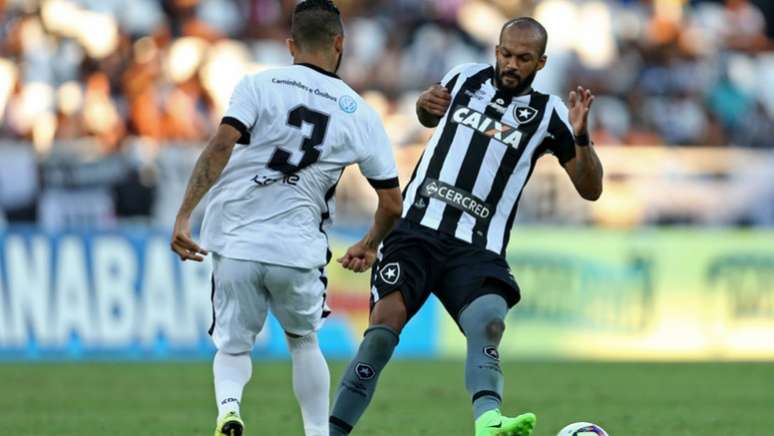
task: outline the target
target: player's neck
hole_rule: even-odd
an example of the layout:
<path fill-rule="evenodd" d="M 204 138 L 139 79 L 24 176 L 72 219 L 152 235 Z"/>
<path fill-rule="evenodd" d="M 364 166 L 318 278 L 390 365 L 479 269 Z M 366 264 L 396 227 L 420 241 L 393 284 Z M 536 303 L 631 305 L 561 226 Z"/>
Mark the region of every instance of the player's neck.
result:
<path fill-rule="evenodd" d="M 336 61 L 327 59 L 327 57 L 319 55 L 311 54 L 298 54 L 294 59 L 294 64 L 304 64 L 312 66 L 325 71 L 330 74 L 335 75 Z"/>

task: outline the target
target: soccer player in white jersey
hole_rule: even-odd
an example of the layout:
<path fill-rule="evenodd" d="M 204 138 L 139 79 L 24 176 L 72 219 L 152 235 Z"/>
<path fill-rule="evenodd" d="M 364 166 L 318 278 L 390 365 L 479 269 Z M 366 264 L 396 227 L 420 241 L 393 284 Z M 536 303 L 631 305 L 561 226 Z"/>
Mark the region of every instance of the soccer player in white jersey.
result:
<path fill-rule="evenodd" d="M 295 65 L 247 76 L 237 85 L 222 123 L 196 163 L 176 221 L 171 246 L 182 260 L 202 261 L 204 255 L 213 252 L 213 323 L 210 332 L 217 348 L 213 368 L 218 415 L 215 435 L 243 435 L 244 426 L 239 409 L 242 392 L 252 373 L 250 353 L 270 309 L 286 333 L 293 366 L 293 388 L 301 409 L 306 436 L 327 436 L 330 375 L 315 335 L 327 313 L 325 302 L 326 279 L 324 268 L 330 259 L 326 232 L 334 213 L 334 190 L 345 167 L 355 162 L 378 194 L 379 202 L 372 226 L 362 240 L 350 248 L 339 262 L 360 272 L 372 264 L 378 245 L 399 219 L 402 208 L 396 167 L 391 148 L 378 114 L 335 74 L 342 57 L 343 33 L 339 11 L 330 0 L 306 0 L 295 7 L 289 48 Z M 207 192 L 211 192 L 205 215 L 201 247 L 191 240 L 189 218 L 192 211 Z"/>

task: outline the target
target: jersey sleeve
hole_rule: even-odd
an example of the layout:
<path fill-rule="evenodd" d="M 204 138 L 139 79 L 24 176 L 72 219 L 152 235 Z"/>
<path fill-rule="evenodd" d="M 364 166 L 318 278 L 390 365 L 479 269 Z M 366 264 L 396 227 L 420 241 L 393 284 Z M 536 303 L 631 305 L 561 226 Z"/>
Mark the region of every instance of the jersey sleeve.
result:
<path fill-rule="evenodd" d="M 232 126 L 240 132 L 241 136 L 237 143 L 242 144 L 250 144 L 250 131 L 257 120 L 259 112 L 259 104 L 258 97 L 254 90 L 251 82 L 248 76 L 244 76 L 236 86 L 231 97 L 228 108 L 220 124 L 226 124 Z"/>
<path fill-rule="evenodd" d="M 563 165 L 575 157 L 575 139 L 572 126 L 569 119 L 569 111 L 565 104 L 557 97 L 553 97 L 556 101 L 552 111 L 545 142 L 550 152 L 555 155 L 561 165 Z"/>
<path fill-rule="evenodd" d="M 457 66 L 451 69 L 441 80 L 439 84 L 447 88 L 450 93 L 453 89 L 460 75 L 467 69 L 476 64 L 472 63 L 465 63 Z"/>
<path fill-rule="evenodd" d="M 368 180 L 371 185 L 376 189 L 385 189 L 398 188 L 399 186 L 397 167 L 389 138 L 388 137 L 379 116 L 374 112 L 364 127 L 360 145 L 363 149 L 360 159 L 357 163 L 362 173 Z"/>

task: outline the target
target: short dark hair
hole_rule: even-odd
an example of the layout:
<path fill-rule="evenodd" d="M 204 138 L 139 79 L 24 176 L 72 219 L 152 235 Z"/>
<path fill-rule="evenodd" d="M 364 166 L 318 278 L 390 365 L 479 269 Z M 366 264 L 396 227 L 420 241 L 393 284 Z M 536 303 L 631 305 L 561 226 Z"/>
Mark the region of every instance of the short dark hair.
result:
<path fill-rule="evenodd" d="M 547 47 L 548 37 L 547 31 L 543 25 L 532 17 L 519 17 L 510 20 L 503 25 L 500 35 L 500 42 L 502 42 L 502 38 L 507 28 L 513 26 L 521 30 L 526 30 L 528 29 L 537 32 L 541 39 L 541 45 L 540 56 L 544 55 Z"/>
<path fill-rule="evenodd" d="M 331 0 L 305 0 L 297 5 L 293 14 L 291 29 L 292 38 L 302 50 L 313 50 L 326 48 L 331 44 L 336 36 L 344 34 L 339 10 Z"/>

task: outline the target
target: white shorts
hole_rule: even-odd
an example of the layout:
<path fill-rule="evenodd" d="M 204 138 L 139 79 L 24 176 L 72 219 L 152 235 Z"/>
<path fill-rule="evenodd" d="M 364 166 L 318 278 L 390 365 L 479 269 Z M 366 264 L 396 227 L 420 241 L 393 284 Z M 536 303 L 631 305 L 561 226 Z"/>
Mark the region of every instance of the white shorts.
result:
<path fill-rule="evenodd" d="M 302 269 L 227 258 L 213 253 L 213 289 L 212 293 L 213 311 L 213 322 L 210 332 L 217 349 L 232 354 L 250 352 L 255 344 L 256 337 L 263 328 L 269 308 L 281 325 L 285 332 L 299 336 L 305 336 L 318 330 L 322 325 L 324 318 L 330 313 L 325 303 L 327 280 L 324 275 L 324 269 Z"/>

